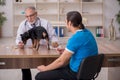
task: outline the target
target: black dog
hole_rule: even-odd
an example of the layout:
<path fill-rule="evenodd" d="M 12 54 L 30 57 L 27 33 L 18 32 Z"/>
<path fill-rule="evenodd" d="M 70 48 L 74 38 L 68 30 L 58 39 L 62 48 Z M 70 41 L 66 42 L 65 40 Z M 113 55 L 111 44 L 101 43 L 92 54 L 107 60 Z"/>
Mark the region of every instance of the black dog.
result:
<path fill-rule="evenodd" d="M 33 46 L 32 44 L 33 48 L 34 48 L 38 51 L 40 44 L 41 43 L 39 43 L 41 39 L 46 39 L 48 46 L 48 51 L 50 49 L 49 44 L 49 37 L 47 32 L 45 28 L 41 26 L 36 26 L 38 27 L 34 27 L 26 32 L 22 34 L 21 33 L 21 38 L 24 44 L 26 44 L 27 40 L 29 39 L 33 40 L 32 41 Z"/>

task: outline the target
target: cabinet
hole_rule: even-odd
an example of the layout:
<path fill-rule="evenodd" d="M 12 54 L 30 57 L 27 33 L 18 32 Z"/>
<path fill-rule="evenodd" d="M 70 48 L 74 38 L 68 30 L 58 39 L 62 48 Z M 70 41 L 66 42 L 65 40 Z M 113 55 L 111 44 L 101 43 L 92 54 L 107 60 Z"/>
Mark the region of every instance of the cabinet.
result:
<path fill-rule="evenodd" d="M 26 0 L 13 0 L 13 18 L 14 26 L 13 24 L 14 28 L 14 36 L 16 36 L 16 32 L 19 25 L 22 20 L 25 19 L 24 15 L 24 11 L 26 7 L 31 6 L 35 6 L 38 12 L 38 16 L 42 17 L 40 18 L 44 18 L 46 19 L 51 23 L 55 30 L 60 40 L 64 42 L 64 40 L 68 39 L 72 34 L 73 33 L 68 32 L 65 26 L 65 16 L 67 12 L 75 10 L 79 11 L 82 14 L 83 18 L 83 22 L 87 28 L 88 28 L 93 32 L 94 36 L 101 37 L 105 36 L 104 35 L 104 31 L 103 33 L 104 27 L 104 17 L 103 12 L 104 6 L 103 8 L 104 4 L 104 1 L 102 0 L 28 0 L 30 1 Z"/>
<path fill-rule="evenodd" d="M 93 33 L 96 37 L 104 37 L 104 30 L 103 32 L 104 28 L 104 13 L 103 15 L 104 11 L 103 13 L 104 9 L 104 0 L 83 0 L 82 3 L 82 14 L 83 18 L 87 19 L 85 21 L 85 23 L 88 29 L 89 27 L 90 31 L 91 29 Z"/>

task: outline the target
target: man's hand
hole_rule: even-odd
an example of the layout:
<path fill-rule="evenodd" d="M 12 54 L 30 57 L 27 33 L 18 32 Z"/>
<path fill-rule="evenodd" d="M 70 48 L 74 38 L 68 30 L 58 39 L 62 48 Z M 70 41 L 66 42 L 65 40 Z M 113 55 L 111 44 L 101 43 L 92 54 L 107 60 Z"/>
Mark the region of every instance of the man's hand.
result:
<path fill-rule="evenodd" d="M 52 48 L 53 46 L 55 48 L 59 46 L 57 42 L 52 42 L 51 46 L 52 44 Z"/>
<path fill-rule="evenodd" d="M 42 72 L 42 71 L 46 71 L 46 66 L 42 65 L 41 65 L 37 67 L 38 70 Z"/>
<path fill-rule="evenodd" d="M 56 49 L 59 54 L 62 54 L 63 53 L 65 49 L 63 48 L 59 48 L 59 47 Z"/>
<path fill-rule="evenodd" d="M 17 46 L 19 47 L 17 48 L 23 49 L 24 47 L 24 43 L 23 42 L 19 42 Z"/>

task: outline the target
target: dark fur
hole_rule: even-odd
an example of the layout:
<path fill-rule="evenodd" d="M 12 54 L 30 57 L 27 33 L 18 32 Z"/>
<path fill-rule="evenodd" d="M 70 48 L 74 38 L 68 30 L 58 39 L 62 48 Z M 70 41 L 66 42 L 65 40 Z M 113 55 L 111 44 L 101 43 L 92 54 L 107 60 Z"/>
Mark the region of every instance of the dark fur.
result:
<path fill-rule="evenodd" d="M 21 33 L 21 38 L 24 44 L 26 44 L 27 40 L 30 39 L 32 40 L 33 48 L 35 48 L 37 51 L 39 49 L 40 43 L 39 43 L 41 39 L 46 39 L 47 40 L 48 48 L 49 49 L 50 49 L 49 44 L 49 37 L 47 32 L 46 29 L 41 26 L 37 26 L 39 27 L 34 27 L 26 32 L 22 34 Z"/>

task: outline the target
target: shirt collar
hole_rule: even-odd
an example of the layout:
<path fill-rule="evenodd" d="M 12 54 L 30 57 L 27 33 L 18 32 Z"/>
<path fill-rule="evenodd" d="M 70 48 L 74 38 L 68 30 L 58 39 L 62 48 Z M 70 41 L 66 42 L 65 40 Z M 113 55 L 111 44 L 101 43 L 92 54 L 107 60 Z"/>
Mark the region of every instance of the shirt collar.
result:
<path fill-rule="evenodd" d="M 79 31 L 83 31 L 83 29 L 79 29 L 78 31 L 77 29 L 75 33 Z"/>
<path fill-rule="evenodd" d="M 38 26 L 40 26 L 40 19 L 38 17 L 36 21 L 35 20 L 35 25 Z M 29 25 L 27 26 L 32 27 L 31 25 L 27 20 L 26 18 L 26 25 Z"/>

